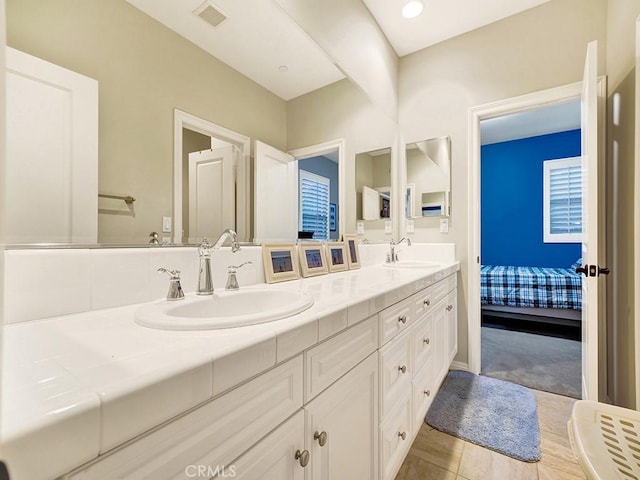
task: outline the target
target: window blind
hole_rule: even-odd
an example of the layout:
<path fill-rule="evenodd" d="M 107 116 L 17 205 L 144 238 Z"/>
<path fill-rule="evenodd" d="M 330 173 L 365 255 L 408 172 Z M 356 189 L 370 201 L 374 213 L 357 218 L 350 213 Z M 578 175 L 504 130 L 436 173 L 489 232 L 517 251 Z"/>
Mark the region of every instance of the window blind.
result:
<path fill-rule="evenodd" d="M 300 231 L 313 232 L 313 239 L 325 240 L 329 240 L 330 179 L 300 169 L 299 174 L 300 206 Z"/>
<path fill-rule="evenodd" d="M 570 234 L 582 232 L 582 184 L 581 165 L 558 168 L 552 168 L 550 174 L 550 232 L 553 234 Z"/>
<path fill-rule="evenodd" d="M 549 160 L 544 162 L 544 178 L 545 242 L 580 242 L 582 231 L 582 166 L 580 157 L 574 157 L 565 159 Z"/>

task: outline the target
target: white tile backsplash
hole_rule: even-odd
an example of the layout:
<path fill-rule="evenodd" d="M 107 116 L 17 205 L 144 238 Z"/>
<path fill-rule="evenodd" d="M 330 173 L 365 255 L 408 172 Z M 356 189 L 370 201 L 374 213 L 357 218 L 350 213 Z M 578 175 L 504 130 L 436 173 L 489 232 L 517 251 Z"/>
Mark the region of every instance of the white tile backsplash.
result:
<path fill-rule="evenodd" d="M 166 275 L 156 270 L 160 267 L 180 271 L 183 290 L 187 293 L 194 292 L 197 285 L 199 259 L 196 247 L 161 247 L 155 248 L 71 249 L 49 249 L 5 250 L 5 292 L 4 305 L 6 323 L 15 323 L 157 300 L 165 297 L 170 281 Z M 234 254 L 228 246 L 212 252 L 213 281 L 215 289 L 223 289 L 226 283 L 228 266 L 249 261 L 253 262 L 237 270 L 237 279 L 241 287 L 265 282 L 261 246 L 244 246 Z M 455 261 L 455 244 L 417 244 L 410 247 L 403 245 L 402 258 L 449 262 Z M 359 245 L 362 267 L 382 264 L 389 248 L 387 243 Z"/>
<path fill-rule="evenodd" d="M 65 250 L 13 250 L 5 251 L 5 287 L 4 298 L 5 318 L 7 323 L 14 323 L 86 311 L 91 309 L 90 250 L 79 249 Z"/>
<path fill-rule="evenodd" d="M 151 300 L 149 271 L 151 267 L 150 249 L 133 248 L 131 249 L 97 249 L 91 250 L 91 306 L 93 310 L 144 302 Z"/>

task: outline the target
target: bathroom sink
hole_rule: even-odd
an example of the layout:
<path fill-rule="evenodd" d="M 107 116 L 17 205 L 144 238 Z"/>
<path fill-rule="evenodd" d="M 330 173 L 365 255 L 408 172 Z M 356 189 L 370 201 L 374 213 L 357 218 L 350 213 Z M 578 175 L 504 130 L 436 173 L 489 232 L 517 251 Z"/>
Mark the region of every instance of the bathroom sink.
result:
<path fill-rule="evenodd" d="M 247 287 L 236 291 L 216 291 L 213 295 L 189 297 L 179 301 L 159 301 L 139 308 L 135 314 L 136 323 L 149 327 L 168 330 L 198 330 L 219 329 L 259 324 L 286 318 L 306 310 L 313 305 L 313 298 L 307 292 Z"/>
<path fill-rule="evenodd" d="M 405 260 L 407 261 L 399 261 L 392 263 L 385 263 L 384 266 L 390 268 L 435 268 L 440 266 L 438 262 L 428 261 Z"/>

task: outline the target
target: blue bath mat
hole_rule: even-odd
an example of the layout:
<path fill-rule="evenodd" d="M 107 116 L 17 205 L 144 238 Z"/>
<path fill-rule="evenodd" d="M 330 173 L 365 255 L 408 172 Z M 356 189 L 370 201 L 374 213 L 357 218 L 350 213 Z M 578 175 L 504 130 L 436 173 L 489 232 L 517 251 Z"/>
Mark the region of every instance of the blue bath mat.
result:
<path fill-rule="evenodd" d="M 450 371 L 426 415 L 426 422 L 434 428 L 473 443 L 526 462 L 534 462 L 540 460 L 540 436 L 535 395 L 529 389 L 515 384 L 462 371 Z"/>

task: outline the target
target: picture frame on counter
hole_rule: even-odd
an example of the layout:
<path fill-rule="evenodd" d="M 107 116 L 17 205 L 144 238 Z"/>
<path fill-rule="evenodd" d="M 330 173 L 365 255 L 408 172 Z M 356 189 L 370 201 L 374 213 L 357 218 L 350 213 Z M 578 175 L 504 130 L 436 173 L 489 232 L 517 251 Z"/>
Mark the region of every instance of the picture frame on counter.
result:
<path fill-rule="evenodd" d="M 266 243 L 262 245 L 262 250 L 265 278 L 265 283 L 273 283 L 298 279 L 300 278 L 298 263 L 298 255 L 296 251 L 296 245 L 292 243 Z"/>
<path fill-rule="evenodd" d="M 327 274 L 329 272 L 324 245 L 319 242 L 304 242 L 298 244 L 298 249 L 301 268 L 301 273 L 303 277 L 308 277 Z"/>
<path fill-rule="evenodd" d="M 326 246 L 326 253 L 328 268 L 330 273 L 344 271 L 349 269 L 348 263 L 346 246 L 344 242 L 329 242 Z"/>
<path fill-rule="evenodd" d="M 343 234 L 342 239 L 345 244 L 347 252 L 348 266 L 349 269 L 355 269 L 360 268 L 361 264 L 357 235 L 353 234 Z"/>

